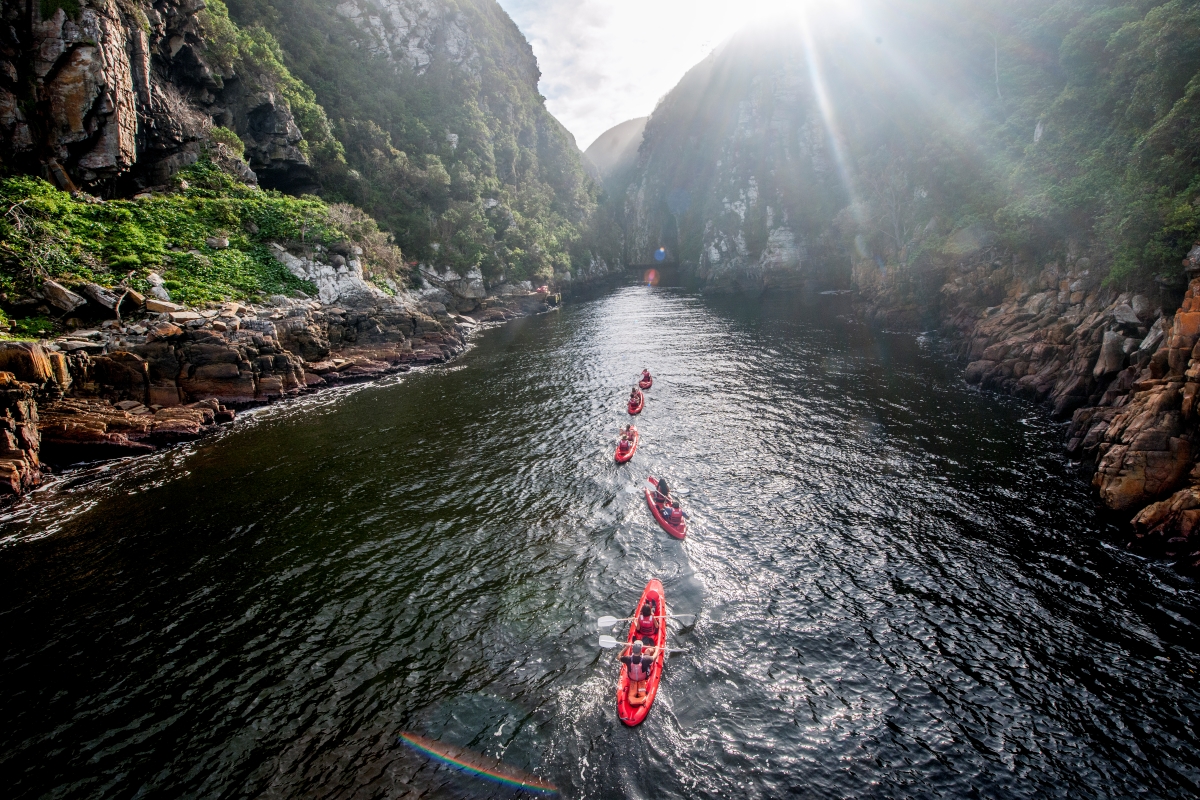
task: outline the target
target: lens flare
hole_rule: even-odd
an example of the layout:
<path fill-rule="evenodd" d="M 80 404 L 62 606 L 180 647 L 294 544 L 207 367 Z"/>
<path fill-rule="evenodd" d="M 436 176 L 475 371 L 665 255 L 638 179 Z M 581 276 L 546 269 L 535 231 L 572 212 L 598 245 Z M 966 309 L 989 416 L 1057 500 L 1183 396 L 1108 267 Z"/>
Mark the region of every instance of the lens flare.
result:
<path fill-rule="evenodd" d="M 661 263 L 665 260 L 666 256 L 666 250 L 664 247 L 660 247 L 655 251 L 654 256 L 655 260 Z"/>
<path fill-rule="evenodd" d="M 403 732 L 399 738 L 413 749 L 437 761 L 467 774 L 482 778 L 498 784 L 545 796 L 557 795 L 558 791 L 555 786 L 535 776 L 468 750 L 409 732 Z"/>
<path fill-rule="evenodd" d="M 653 269 L 648 269 L 644 275 L 644 281 L 647 286 L 657 286 L 659 281 L 659 276 L 657 271 Z"/>

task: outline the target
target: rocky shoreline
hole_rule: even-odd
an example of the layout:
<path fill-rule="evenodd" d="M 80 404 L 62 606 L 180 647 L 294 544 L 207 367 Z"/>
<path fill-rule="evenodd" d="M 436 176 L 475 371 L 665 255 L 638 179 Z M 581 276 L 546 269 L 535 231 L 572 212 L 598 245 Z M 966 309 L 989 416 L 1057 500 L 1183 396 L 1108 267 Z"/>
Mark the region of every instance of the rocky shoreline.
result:
<path fill-rule="evenodd" d="M 390 296 L 362 279 L 360 265 L 327 265 L 310 258 L 307 271 L 294 263 L 288 266 L 315 281 L 328 301 L 276 296 L 261 304 L 226 303 L 194 310 L 150 297 L 130 319 L 116 319 L 45 342 L 0 342 L 0 499 L 12 499 L 41 484 L 44 472 L 80 463 L 147 454 L 180 442 L 193 441 L 234 420 L 237 411 L 339 385 L 368 381 L 422 366 L 446 362 L 464 352 L 470 332 L 479 326 L 545 311 L 559 304 L 560 296 L 526 286 L 500 286 L 489 294 L 474 276 L 430 275 L 418 291 Z"/>
<path fill-rule="evenodd" d="M 854 269 L 863 318 L 877 325 L 914 328 L 931 319 L 954 344 L 968 383 L 1048 405 L 1055 417 L 1065 421 L 1065 450 L 1091 478 L 1101 500 L 1111 509 L 1131 515 L 1127 548 L 1151 557 L 1170 559 L 1185 571 L 1200 572 L 1200 242 L 1183 263 L 1190 280 L 1180 302 L 1178 288 L 1161 285 L 1156 297 L 1107 287 L 1087 256 L 1078 255 L 1036 269 L 1011 254 L 992 250 L 918 274 L 886 275 L 869 263 Z M 940 292 L 920 294 L 920 286 L 940 285 Z"/>

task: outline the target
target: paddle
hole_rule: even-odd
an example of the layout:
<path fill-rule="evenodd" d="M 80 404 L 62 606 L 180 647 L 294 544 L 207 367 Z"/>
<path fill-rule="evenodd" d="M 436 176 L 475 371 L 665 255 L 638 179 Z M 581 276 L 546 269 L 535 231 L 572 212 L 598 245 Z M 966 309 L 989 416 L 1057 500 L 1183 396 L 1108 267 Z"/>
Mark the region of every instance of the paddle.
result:
<path fill-rule="evenodd" d="M 634 617 L 626 618 L 617 618 L 609 616 L 602 616 L 597 621 L 597 629 L 611 628 L 620 622 L 628 621 L 632 621 Z M 668 614 L 667 617 L 673 619 L 688 618 L 695 619 L 695 615 L 688 614 L 680 615 Z M 659 615 L 654 618 L 661 619 L 664 617 Z"/>
<path fill-rule="evenodd" d="M 611 649 L 628 646 L 629 642 L 621 642 L 611 636 L 600 635 L 599 640 L 599 646 L 604 649 Z M 687 650 L 666 648 L 667 654 L 684 653 L 691 652 Z"/>

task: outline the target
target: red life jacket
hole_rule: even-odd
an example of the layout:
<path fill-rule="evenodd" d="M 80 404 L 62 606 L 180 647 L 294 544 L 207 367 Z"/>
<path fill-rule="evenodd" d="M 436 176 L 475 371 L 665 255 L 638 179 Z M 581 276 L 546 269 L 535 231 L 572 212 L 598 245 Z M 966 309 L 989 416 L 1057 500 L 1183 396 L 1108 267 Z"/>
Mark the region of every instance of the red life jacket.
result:
<path fill-rule="evenodd" d="M 635 657 L 628 666 L 630 681 L 643 681 L 648 680 L 649 676 L 651 660 L 642 655 L 639 661 L 639 657 Z"/>
<path fill-rule="evenodd" d="M 637 634 L 644 636 L 652 636 L 656 634 L 658 626 L 653 616 L 649 618 L 638 616 Z"/>

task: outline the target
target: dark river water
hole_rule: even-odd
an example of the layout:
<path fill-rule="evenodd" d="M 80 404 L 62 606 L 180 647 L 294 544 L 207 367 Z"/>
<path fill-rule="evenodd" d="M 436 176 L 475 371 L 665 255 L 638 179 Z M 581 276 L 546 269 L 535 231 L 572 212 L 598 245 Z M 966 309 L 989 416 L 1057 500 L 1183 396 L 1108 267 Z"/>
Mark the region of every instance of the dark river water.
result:
<path fill-rule="evenodd" d="M 248 414 L 215 438 L 140 460 L 72 474 L 9 512 L 0 526 L 0 777 L 7 798 L 510 797 L 514 792 L 433 763 L 398 740 L 404 730 L 467 747 L 551 780 L 567 798 L 989 797 L 1186 797 L 1200 791 L 1200 744 L 1197 739 L 1200 594 L 1191 582 L 1119 550 L 1120 534 L 1060 453 L 1061 431 L 1035 407 L 970 390 L 933 341 L 844 325 L 826 297 L 719 302 L 671 289 L 632 286 L 485 332 L 458 363 L 383 383 L 340 390 Z M 624 729 L 615 712 L 615 653 L 596 648 L 596 616 L 628 614 L 649 577 L 662 579 L 672 610 L 699 615 L 670 640 L 690 652 L 670 658 L 655 706 L 641 728 Z M 642 444 L 631 465 L 615 466 L 611 454 L 631 383 L 644 365 L 657 375 L 641 420 Z M 687 541 L 672 540 L 652 520 L 640 491 L 648 474 L 669 476 L 692 516 Z"/>

